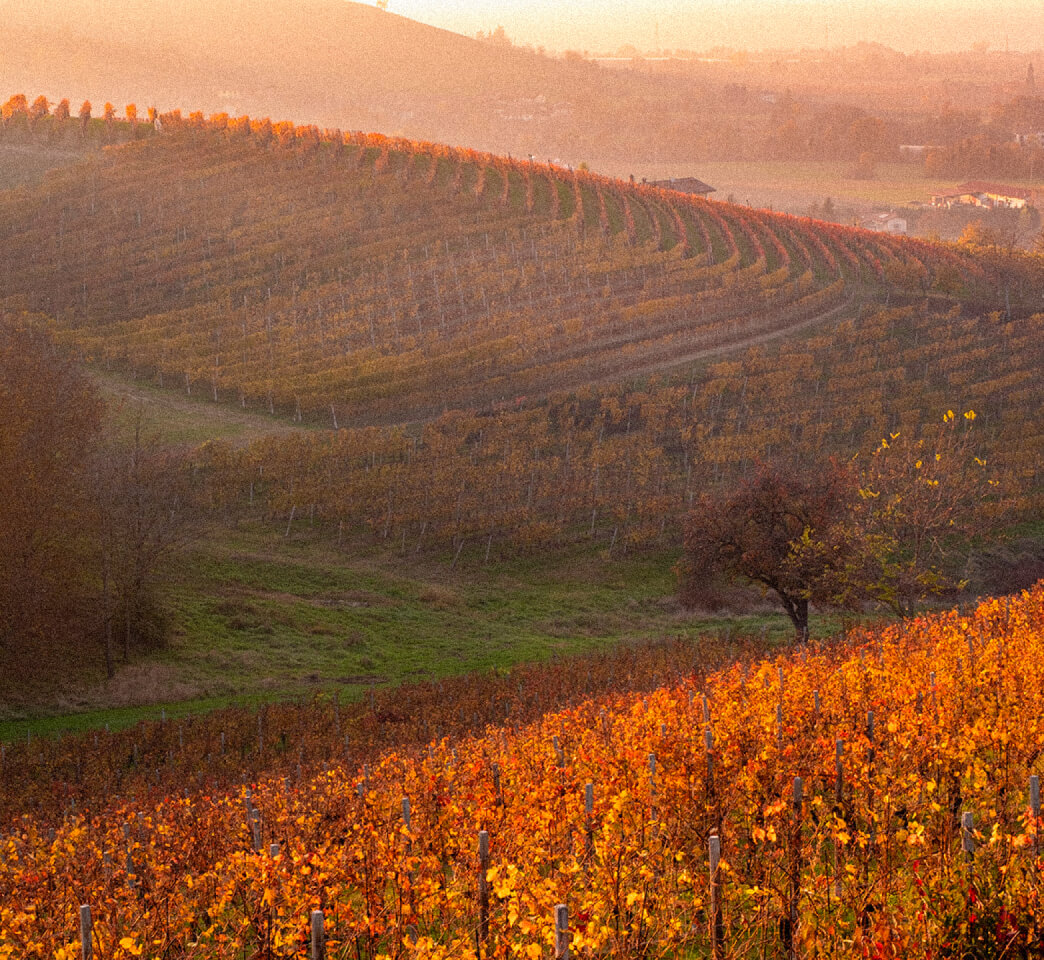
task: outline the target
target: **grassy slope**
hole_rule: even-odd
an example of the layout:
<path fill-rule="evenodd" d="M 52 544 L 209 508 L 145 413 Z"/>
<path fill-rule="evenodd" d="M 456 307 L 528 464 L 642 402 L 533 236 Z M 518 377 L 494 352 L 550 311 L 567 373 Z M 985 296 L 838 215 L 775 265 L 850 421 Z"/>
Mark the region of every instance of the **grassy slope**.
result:
<path fill-rule="evenodd" d="M 149 382 L 128 379 L 95 367 L 91 375 L 99 391 L 109 404 L 120 430 L 130 434 L 139 418 L 147 430 L 155 434 L 166 444 L 195 446 L 210 440 L 220 439 L 232 442 L 247 442 L 267 435 L 286 433 L 294 430 L 309 429 L 309 425 L 296 425 L 284 418 L 268 415 L 255 408 L 244 410 L 231 405 L 215 403 L 198 394 L 191 396 L 176 390 L 160 388 Z"/>
<path fill-rule="evenodd" d="M 234 702 L 257 702 L 332 690 L 357 698 L 372 687 L 543 660 L 608 645 L 726 630 L 788 640 L 791 627 L 769 604 L 748 615 L 728 618 L 686 614 L 673 601 L 675 556 L 668 552 L 609 562 L 591 548 L 571 554 L 485 565 L 480 552 L 451 567 L 450 559 L 404 562 L 393 552 L 346 553 L 303 518 L 287 537 L 271 528 L 213 529 L 165 578 L 172 640 L 168 649 L 120 668 L 112 681 L 105 681 L 98 663 L 86 687 L 56 697 L 52 702 L 0 709 L 0 741 L 72 729 L 129 725 L 144 717 L 201 711 Z M 295 429 L 279 420 L 133 383 L 97 370 L 94 374 L 105 396 L 124 400 L 116 415 L 129 426 L 141 408 L 145 429 L 170 444 L 215 439 L 245 440 L 271 430 Z M 820 621 L 820 632 L 836 628 L 836 620 Z"/>
<path fill-rule="evenodd" d="M 169 575 L 167 587 L 173 638 L 168 649 L 121 668 L 111 682 L 96 672 L 94 682 L 72 695 L 9 714 L 0 725 L 0 739 L 106 724 L 121 726 L 146 716 L 206 709 L 231 702 L 270 700 L 334 689 L 349 697 L 362 696 L 370 687 L 538 661 L 609 645 L 724 630 L 788 639 L 790 626 L 766 604 L 765 611 L 728 619 L 686 614 L 673 602 L 673 556 L 666 553 L 608 563 L 594 552 L 484 566 L 479 555 L 451 570 L 449 564 L 404 564 L 390 555 L 349 556 L 313 534 L 305 520 L 287 539 L 268 530 L 213 531 Z M 820 630 L 834 629 L 834 621 L 821 621 Z"/>
<path fill-rule="evenodd" d="M 70 165 L 83 159 L 83 152 L 62 147 L 56 147 L 45 144 L 30 144 L 8 143 L 0 141 L 0 191 L 38 183 L 47 170 Z"/>
<path fill-rule="evenodd" d="M 93 119 L 88 137 L 83 136 L 77 118 L 68 119 L 63 128 L 55 126 L 55 121 L 50 118 L 42 122 L 47 125 L 34 136 L 29 136 L 20 131 L 13 135 L 0 137 L 0 192 L 21 187 L 33 187 L 41 182 L 48 171 L 73 165 L 102 150 L 107 138 L 116 144 L 132 137 L 132 129 L 120 120 L 109 130 L 99 118 Z M 139 127 L 136 131 L 142 135 L 147 128 Z"/>

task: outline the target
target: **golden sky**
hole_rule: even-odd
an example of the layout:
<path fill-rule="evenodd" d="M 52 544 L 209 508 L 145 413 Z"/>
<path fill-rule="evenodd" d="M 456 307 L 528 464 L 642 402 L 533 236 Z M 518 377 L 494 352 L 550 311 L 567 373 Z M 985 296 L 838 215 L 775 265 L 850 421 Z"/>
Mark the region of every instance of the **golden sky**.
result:
<path fill-rule="evenodd" d="M 847 44 L 874 40 L 905 51 L 969 49 L 974 42 L 987 42 L 992 49 L 1044 49 L 1044 1 L 1036 0 L 856 0 L 598 0 L 389 0 L 389 11 L 469 35 L 501 24 L 515 41 L 562 49 L 612 50 L 628 42 L 642 49 L 707 49 L 718 44 L 752 49 Z"/>

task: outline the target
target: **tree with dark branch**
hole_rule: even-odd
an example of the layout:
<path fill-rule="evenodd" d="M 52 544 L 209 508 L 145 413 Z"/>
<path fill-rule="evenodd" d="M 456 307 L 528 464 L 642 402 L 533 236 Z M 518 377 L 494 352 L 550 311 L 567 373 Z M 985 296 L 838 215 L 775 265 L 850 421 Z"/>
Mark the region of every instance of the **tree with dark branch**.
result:
<path fill-rule="evenodd" d="M 777 597 L 800 636 L 807 634 L 810 602 L 857 610 L 876 605 L 907 617 L 921 601 L 962 589 L 959 570 L 962 554 L 975 537 L 1001 524 L 1007 504 L 1001 482 L 992 476 L 973 431 L 974 411 L 958 416 L 948 410 L 938 424 L 924 428 L 919 435 L 896 432 L 883 439 L 873 453 L 842 466 L 832 461 L 800 468 L 787 464 L 762 464 L 735 488 L 701 497 L 686 523 L 683 559 L 679 568 L 681 598 L 692 604 L 713 602 L 723 581 L 741 580 L 759 585 Z"/>
<path fill-rule="evenodd" d="M 740 579 L 760 585 L 778 598 L 799 636 L 807 636 L 810 603 L 823 597 L 821 588 L 827 568 L 840 562 L 840 550 L 825 549 L 835 527 L 844 520 L 856 489 L 855 479 L 847 469 L 831 461 L 804 471 L 785 463 L 762 464 L 734 490 L 702 496 L 686 521 L 685 550 L 680 570 L 683 598 L 694 603 L 713 593 L 714 586 L 723 579 Z"/>
<path fill-rule="evenodd" d="M 120 638 L 124 663 L 130 660 L 132 649 L 160 644 L 165 640 L 161 623 L 157 623 L 156 586 L 164 560 L 194 537 L 199 527 L 189 469 L 178 451 L 164 448 L 155 437 L 145 434 L 140 411 L 135 419 L 133 438 L 123 439 L 112 428 L 95 450 L 93 480 L 97 510 L 97 544 L 100 575 L 99 606 L 107 671 L 113 675 L 117 634 Z"/>

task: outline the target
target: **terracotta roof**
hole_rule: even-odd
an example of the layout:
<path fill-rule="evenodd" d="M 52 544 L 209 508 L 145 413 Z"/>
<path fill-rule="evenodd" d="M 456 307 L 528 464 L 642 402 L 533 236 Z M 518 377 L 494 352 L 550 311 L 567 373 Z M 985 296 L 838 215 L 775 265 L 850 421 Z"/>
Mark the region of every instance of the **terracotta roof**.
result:
<path fill-rule="evenodd" d="M 1025 200 L 1030 200 L 1035 195 L 1033 191 L 1008 185 L 982 181 L 970 181 L 957 186 L 954 193 L 945 195 L 949 196 L 971 194 L 989 194 Z"/>

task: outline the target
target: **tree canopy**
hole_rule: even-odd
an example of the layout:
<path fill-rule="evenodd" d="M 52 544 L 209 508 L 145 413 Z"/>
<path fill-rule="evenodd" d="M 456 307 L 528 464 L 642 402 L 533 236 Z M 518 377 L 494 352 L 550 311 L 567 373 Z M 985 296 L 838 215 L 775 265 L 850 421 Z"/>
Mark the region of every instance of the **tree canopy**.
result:
<path fill-rule="evenodd" d="M 4 495 L 0 499 L 0 656 L 19 656 L 41 639 L 61 632 L 61 625 L 80 615 L 88 588 L 81 571 L 91 551 L 90 525 L 83 521 L 92 508 L 88 467 L 92 445 L 100 434 L 103 405 L 86 379 L 71 363 L 57 356 L 47 336 L 29 324 L 0 324 L 0 474 L 4 479 Z"/>
<path fill-rule="evenodd" d="M 697 603 L 720 578 L 740 578 L 759 584 L 775 593 L 799 635 L 807 633 L 809 602 L 818 596 L 832 558 L 825 550 L 812 549 L 810 544 L 822 542 L 843 519 L 856 487 L 852 473 L 833 462 L 806 470 L 784 463 L 762 464 L 734 489 L 724 494 L 703 494 L 690 514 L 685 530 L 685 552 L 681 570 L 683 596 Z"/>
<path fill-rule="evenodd" d="M 679 570 L 682 599 L 695 604 L 712 600 L 720 581 L 739 580 L 758 584 L 775 594 L 800 636 L 807 634 L 809 603 L 822 603 L 858 609 L 874 603 L 905 617 L 917 602 L 961 586 L 954 558 L 958 548 L 976 535 L 1001 504 L 996 480 L 991 480 L 985 459 L 976 454 L 972 410 L 959 417 L 948 410 L 939 426 L 915 438 L 896 432 L 883 439 L 873 454 L 843 466 L 833 461 L 799 466 L 781 462 L 760 465 L 734 489 L 702 495 L 686 522 L 683 558 Z"/>
<path fill-rule="evenodd" d="M 110 676 L 114 669 L 116 625 L 119 621 L 125 659 L 132 647 L 152 638 L 148 622 L 154 618 L 154 589 L 161 560 L 184 539 L 195 513 L 188 474 L 176 453 L 161 450 L 137 430 L 130 444 L 106 428 L 105 405 L 87 377 L 57 350 L 41 325 L 0 317 L 0 474 L 4 479 L 4 496 L 0 498 L 0 673 L 6 684 L 24 684 L 43 671 L 60 672 L 73 650 L 95 649 L 102 655 Z"/>

